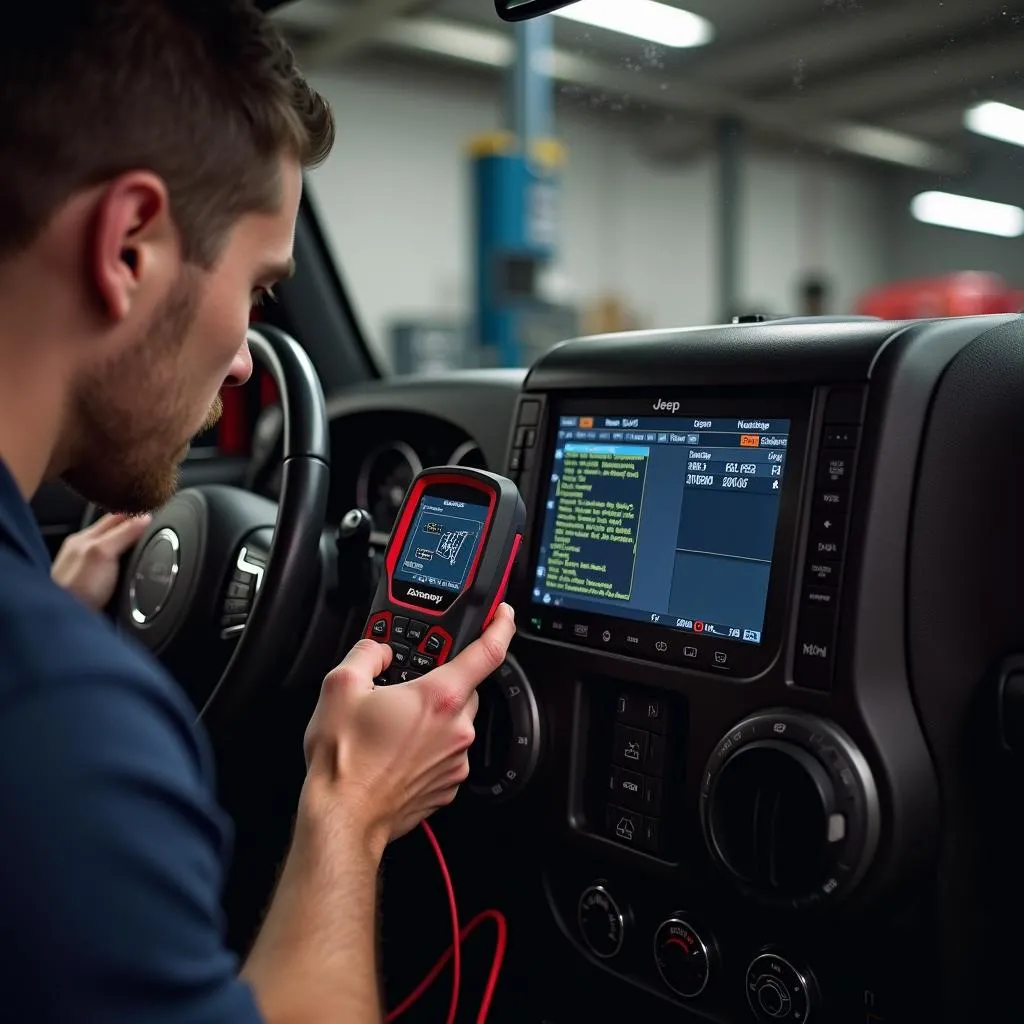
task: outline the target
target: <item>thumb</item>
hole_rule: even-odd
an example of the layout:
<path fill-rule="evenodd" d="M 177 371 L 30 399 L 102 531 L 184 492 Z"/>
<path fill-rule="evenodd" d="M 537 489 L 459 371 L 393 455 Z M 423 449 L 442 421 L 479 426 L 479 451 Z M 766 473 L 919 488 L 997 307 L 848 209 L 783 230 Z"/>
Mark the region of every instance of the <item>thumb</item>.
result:
<path fill-rule="evenodd" d="M 149 513 L 141 516 L 127 518 L 122 522 L 106 531 L 100 542 L 106 554 L 112 557 L 118 557 L 137 543 L 150 525 L 152 517 Z"/>
<path fill-rule="evenodd" d="M 503 663 L 509 646 L 516 632 L 513 609 L 507 604 L 502 604 L 488 627 L 479 638 L 470 644 L 449 662 L 429 674 L 437 682 L 452 686 L 458 691 L 462 707 L 480 684 Z"/>

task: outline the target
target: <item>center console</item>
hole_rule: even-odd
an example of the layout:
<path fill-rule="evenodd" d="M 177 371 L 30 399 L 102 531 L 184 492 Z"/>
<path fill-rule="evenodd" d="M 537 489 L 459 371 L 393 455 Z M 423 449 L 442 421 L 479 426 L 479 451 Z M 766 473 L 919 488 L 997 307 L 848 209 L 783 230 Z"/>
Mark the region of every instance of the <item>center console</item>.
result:
<path fill-rule="evenodd" d="M 972 873 L 988 839 L 964 764 L 965 734 L 980 687 L 1001 658 L 1024 647 L 1024 618 L 995 605 L 1005 567 L 1024 567 L 1024 547 L 1013 527 L 1002 478 L 982 471 L 1014 457 L 1024 439 L 1024 329 L 1019 318 L 1005 316 L 922 323 L 797 321 L 584 339 L 560 345 L 531 369 L 519 400 L 506 466 L 530 506 L 531 522 L 510 591 L 521 631 L 501 685 L 511 713 L 506 760 L 491 758 L 486 780 L 470 780 L 481 799 L 517 802 L 535 842 L 547 906 L 568 952 L 632 990 L 647 992 L 680 1020 L 830 1022 L 978 1020 L 997 987 L 987 982 L 983 884 Z M 961 555 L 979 515 L 1004 565 Z M 968 609 L 971 629 L 958 631 L 950 608 Z M 973 830 L 968 842 L 949 838 L 949 828 Z"/>

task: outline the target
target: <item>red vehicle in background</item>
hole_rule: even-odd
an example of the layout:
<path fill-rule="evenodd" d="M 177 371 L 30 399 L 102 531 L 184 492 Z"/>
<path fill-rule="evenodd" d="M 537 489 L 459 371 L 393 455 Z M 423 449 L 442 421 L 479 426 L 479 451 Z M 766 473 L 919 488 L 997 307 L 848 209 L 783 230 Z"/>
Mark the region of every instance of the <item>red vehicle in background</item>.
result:
<path fill-rule="evenodd" d="M 1024 311 L 1024 291 L 1011 287 L 1000 275 L 984 272 L 960 272 L 941 276 L 903 281 L 887 285 L 868 293 L 858 301 L 855 313 L 895 320 L 918 318 L 949 317 Z"/>

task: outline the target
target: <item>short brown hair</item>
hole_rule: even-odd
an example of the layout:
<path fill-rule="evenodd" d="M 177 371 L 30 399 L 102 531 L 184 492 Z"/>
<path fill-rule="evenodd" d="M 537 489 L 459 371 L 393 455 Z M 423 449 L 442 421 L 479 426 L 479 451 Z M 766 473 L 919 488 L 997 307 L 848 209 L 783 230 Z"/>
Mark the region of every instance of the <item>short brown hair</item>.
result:
<path fill-rule="evenodd" d="M 327 103 L 301 76 L 289 47 L 270 20 L 247 0 L 28 0 L 0 34 L 0 129 L 5 141 L 0 167 L 0 261 L 29 246 L 61 205 L 76 192 L 136 169 L 151 170 L 165 181 L 187 261 L 211 266 L 231 226 L 245 213 L 275 209 L 280 196 L 279 160 L 287 152 L 308 168 L 325 160 L 334 142 L 334 120 Z"/>

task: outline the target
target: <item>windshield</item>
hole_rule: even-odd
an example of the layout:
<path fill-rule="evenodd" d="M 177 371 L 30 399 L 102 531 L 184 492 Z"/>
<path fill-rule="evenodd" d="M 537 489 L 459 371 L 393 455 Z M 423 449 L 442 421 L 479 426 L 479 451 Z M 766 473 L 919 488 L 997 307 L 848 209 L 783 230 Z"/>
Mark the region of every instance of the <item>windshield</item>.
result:
<path fill-rule="evenodd" d="M 516 28 L 498 20 L 491 0 L 380 0 L 363 4 L 300 0 L 276 12 L 315 85 L 329 98 L 339 123 L 335 153 L 310 178 L 310 192 L 369 343 L 387 373 L 434 372 L 481 365 L 526 365 L 549 345 L 575 334 L 718 323 L 741 315 L 866 314 L 895 318 L 1020 310 L 1024 304 L 1024 0 L 588 0 Z"/>

